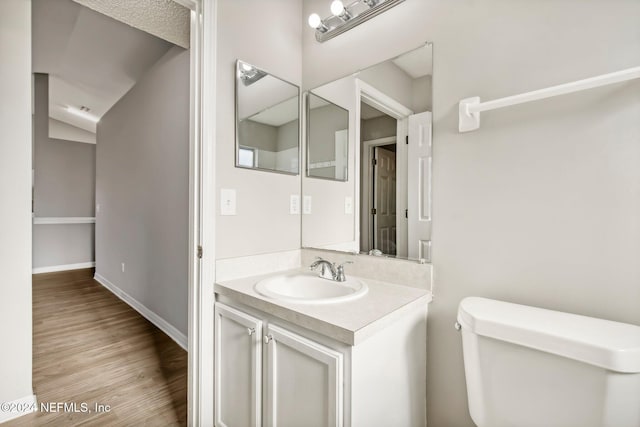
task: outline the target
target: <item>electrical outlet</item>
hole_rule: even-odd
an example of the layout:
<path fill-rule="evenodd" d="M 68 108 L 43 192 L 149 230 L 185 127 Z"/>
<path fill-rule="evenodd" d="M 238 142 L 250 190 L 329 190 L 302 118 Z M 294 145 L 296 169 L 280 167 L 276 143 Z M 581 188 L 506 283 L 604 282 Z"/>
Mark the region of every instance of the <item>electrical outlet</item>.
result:
<path fill-rule="evenodd" d="M 125 262 L 121 263 L 121 269 L 122 273 L 125 273 L 125 263 L 123 263 Z"/>

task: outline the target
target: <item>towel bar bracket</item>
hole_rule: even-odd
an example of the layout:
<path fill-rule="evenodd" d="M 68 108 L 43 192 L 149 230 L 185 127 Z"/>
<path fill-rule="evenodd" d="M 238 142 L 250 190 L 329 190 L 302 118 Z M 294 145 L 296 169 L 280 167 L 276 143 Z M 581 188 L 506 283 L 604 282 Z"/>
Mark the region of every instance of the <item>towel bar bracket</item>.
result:
<path fill-rule="evenodd" d="M 480 103 L 480 97 L 472 97 L 461 100 L 459 104 L 459 132 L 467 132 L 475 130 L 480 127 L 480 112 L 469 112 L 469 105 L 476 105 Z"/>

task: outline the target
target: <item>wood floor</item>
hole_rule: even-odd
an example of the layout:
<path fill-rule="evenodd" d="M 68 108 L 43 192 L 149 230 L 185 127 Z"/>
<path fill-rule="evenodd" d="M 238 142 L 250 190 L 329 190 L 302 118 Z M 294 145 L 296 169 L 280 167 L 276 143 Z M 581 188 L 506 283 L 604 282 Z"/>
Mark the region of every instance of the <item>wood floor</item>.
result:
<path fill-rule="evenodd" d="M 75 403 L 79 412 L 39 412 L 23 416 L 2 426 L 171 426 L 186 425 L 187 395 L 187 354 L 171 339 L 131 308 L 92 279 L 93 269 L 33 275 L 33 387 L 39 404 L 48 402 Z M 95 404 L 110 405 L 110 412 L 95 412 Z M 91 413 L 82 411 L 82 403 L 86 404 Z"/>

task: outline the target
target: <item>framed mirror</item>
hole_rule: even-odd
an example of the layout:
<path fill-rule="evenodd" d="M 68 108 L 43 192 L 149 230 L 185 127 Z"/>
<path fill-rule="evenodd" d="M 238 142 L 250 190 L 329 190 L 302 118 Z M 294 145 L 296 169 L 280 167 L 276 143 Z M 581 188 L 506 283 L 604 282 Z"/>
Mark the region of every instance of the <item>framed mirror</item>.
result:
<path fill-rule="evenodd" d="M 307 177 L 346 181 L 348 175 L 349 111 L 309 91 L 306 97 L 306 132 L 307 140 L 306 173 Z"/>
<path fill-rule="evenodd" d="M 238 60 L 236 64 L 236 167 L 270 171 L 295 175 L 299 173 L 299 131 L 300 91 L 299 87 L 246 62 Z"/>
<path fill-rule="evenodd" d="M 340 182 L 316 180 L 311 173 L 303 177 L 303 198 L 308 207 L 302 218 L 302 246 L 425 261 L 431 259 L 431 195 L 432 135 L 432 45 L 428 43 L 415 49 L 311 90 L 308 96 L 312 101 L 316 96 L 347 111 L 349 123 L 347 138 L 345 179 Z M 308 136 L 307 145 L 309 164 L 313 163 L 314 139 Z M 315 117 L 310 107 L 306 117 L 308 128 L 313 128 Z"/>

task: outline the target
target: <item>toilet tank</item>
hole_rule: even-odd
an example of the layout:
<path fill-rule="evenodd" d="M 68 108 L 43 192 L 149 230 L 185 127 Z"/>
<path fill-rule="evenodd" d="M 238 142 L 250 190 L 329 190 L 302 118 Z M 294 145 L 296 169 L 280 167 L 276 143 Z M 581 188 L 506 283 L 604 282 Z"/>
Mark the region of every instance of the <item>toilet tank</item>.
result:
<path fill-rule="evenodd" d="M 627 324 L 470 296 L 460 302 L 457 319 L 461 329 L 468 400 L 471 417 L 478 427 L 640 427 L 640 327 Z"/>

